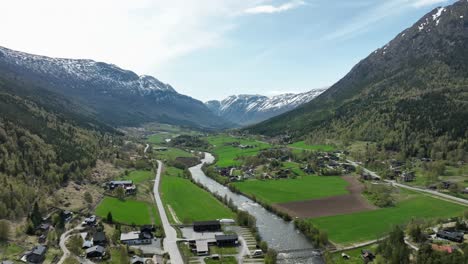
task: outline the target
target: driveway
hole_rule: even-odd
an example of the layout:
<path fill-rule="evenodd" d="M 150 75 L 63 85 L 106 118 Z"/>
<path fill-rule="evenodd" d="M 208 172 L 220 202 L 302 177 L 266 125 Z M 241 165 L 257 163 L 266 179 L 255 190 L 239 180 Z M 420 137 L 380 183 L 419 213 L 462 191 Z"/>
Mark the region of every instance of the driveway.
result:
<path fill-rule="evenodd" d="M 164 249 L 170 254 L 171 263 L 175 264 L 184 263 L 177 244 L 177 233 L 175 229 L 170 224 L 161 199 L 159 191 L 159 186 L 161 178 L 161 175 L 163 164 L 162 162 L 158 160 L 158 167 L 156 175 L 155 183 L 153 191 L 159 213 L 166 236 L 163 242 Z"/>
<path fill-rule="evenodd" d="M 69 230 L 61 235 L 59 243 L 59 245 L 63 253 L 62 257 L 60 259 L 57 263 L 58 264 L 63 264 L 64 261 L 70 256 L 70 252 L 66 246 L 66 243 L 70 237 L 72 232 L 76 231 L 83 228 L 82 224 L 80 224 L 74 228 Z"/>

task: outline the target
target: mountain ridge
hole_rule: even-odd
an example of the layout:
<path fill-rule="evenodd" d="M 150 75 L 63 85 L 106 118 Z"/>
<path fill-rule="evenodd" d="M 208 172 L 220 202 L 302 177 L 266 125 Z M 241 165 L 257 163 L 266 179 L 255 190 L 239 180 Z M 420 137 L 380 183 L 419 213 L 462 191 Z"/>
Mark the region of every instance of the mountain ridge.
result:
<path fill-rule="evenodd" d="M 353 67 L 351 71 L 317 98 L 291 111 L 245 129 L 245 131 L 272 136 L 289 135 L 295 138 L 305 138 L 311 141 L 323 141 L 327 139 L 336 139 L 346 142 L 353 140 L 373 141 L 381 143 L 386 148 L 404 152 L 408 155 L 430 156 L 435 145 L 445 145 L 444 150 L 450 145 L 451 150 L 464 147 L 463 138 L 466 137 L 468 100 L 467 96 L 468 80 L 466 73 L 468 69 L 468 1 L 459 1 L 450 6 L 434 8 L 410 27 L 404 30 L 387 44 L 373 52 Z"/>
<path fill-rule="evenodd" d="M 79 59 L 53 58 L 39 55 L 35 55 L 0 47 L 0 77 L 29 83 L 60 94 L 71 100 L 78 102 L 93 111 L 98 118 L 114 126 L 126 126 L 139 125 L 146 122 L 159 122 L 208 129 L 214 129 L 230 127 L 231 125 L 213 114 L 202 102 L 188 96 L 177 93 L 173 87 L 151 76 L 145 75 L 139 75 L 129 70 L 122 69 L 115 65 L 87 59 Z"/>
<path fill-rule="evenodd" d="M 295 93 L 288 93 L 272 96 L 242 94 L 230 96 L 222 100 L 212 100 L 205 102 L 205 105 L 217 115 L 229 121 L 242 125 L 247 125 L 259 122 L 291 110 L 302 104 L 308 102 L 326 90 L 327 89 L 315 89 L 307 92 L 294 94 Z"/>

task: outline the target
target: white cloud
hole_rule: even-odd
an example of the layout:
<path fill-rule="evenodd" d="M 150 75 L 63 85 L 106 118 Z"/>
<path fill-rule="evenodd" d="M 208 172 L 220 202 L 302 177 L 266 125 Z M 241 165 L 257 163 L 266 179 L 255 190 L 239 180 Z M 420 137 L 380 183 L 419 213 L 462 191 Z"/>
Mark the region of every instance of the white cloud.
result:
<path fill-rule="evenodd" d="M 226 32 L 235 27 L 235 14 L 240 13 L 250 6 L 258 4 L 258 0 L 247 0 L 243 1 L 233 0 L 196 0 L 191 1 L 181 0 L 73 0 L 68 1 L 56 0 L 29 1 L 25 0 L 0 0 L 0 6 L 2 13 L 0 17 L 0 46 L 33 53 L 57 57 L 88 58 L 112 63 L 141 73 L 150 74 L 154 73 L 175 59 L 201 49 L 222 45 L 225 41 Z"/>
<path fill-rule="evenodd" d="M 415 2 L 413 4 L 414 7 L 421 7 L 433 5 L 447 2 L 449 0 L 418 0 L 414 1 L 411 2 Z"/>
<path fill-rule="evenodd" d="M 304 1 L 296 0 L 294 0 L 277 6 L 271 5 L 260 5 L 246 9 L 244 12 L 247 14 L 267 14 L 278 13 L 290 10 L 306 4 Z"/>

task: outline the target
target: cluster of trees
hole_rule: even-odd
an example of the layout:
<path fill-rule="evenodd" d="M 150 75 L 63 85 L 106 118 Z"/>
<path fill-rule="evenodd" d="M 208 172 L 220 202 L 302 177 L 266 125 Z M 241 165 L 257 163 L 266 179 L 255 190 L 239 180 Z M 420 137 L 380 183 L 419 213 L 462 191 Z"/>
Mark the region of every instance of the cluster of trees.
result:
<path fill-rule="evenodd" d="M 171 140 L 169 144 L 171 146 L 181 148 L 187 148 L 200 150 L 204 150 L 208 149 L 210 145 L 207 141 L 203 139 L 198 136 L 185 135 L 181 135 L 171 139 Z"/>
<path fill-rule="evenodd" d="M 381 184 L 371 184 L 367 183 L 363 192 L 369 199 L 371 201 L 377 206 L 380 207 L 391 207 L 395 205 L 395 200 L 392 194 L 393 190 L 391 186 L 389 186 Z"/>
<path fill-rule="evenodd" d="M 389 234 L 388 238 L 380 242 L 377 248 L 376 254 L 378 254 L 376 260 L 373 262 L 380 264 L 410 264 L 410 251 L 406 244 L 404 240 L 405 236 L 404 232 L 399 226 L 395 226 Z"/>
<path fill-rule="evenodd" d="M 317 228 L 311 223 L 305 220 L 299 219 L 295 219 L 297 220 L 294 220 L 295 227 L 298 229 L 310 239 L 316 247 L 324 247 L 328 245 L 329 244 L 328 235 L 326 232 L 321 230 Z"/>

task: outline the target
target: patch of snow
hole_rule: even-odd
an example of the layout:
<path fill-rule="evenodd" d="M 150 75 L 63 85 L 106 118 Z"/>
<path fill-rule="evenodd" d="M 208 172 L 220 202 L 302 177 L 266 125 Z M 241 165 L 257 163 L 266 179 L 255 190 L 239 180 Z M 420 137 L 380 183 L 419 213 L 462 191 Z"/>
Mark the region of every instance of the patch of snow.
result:
<path fill-rule="evenodd" d="M 439 20 L 438 19 L 446 9 L 442 7 L 438 9 L 436 13 L 432 15 L 433 21 Z"/>

